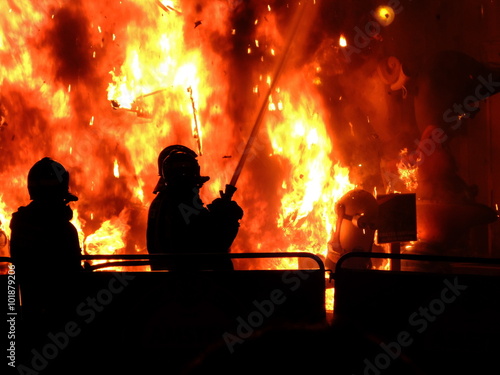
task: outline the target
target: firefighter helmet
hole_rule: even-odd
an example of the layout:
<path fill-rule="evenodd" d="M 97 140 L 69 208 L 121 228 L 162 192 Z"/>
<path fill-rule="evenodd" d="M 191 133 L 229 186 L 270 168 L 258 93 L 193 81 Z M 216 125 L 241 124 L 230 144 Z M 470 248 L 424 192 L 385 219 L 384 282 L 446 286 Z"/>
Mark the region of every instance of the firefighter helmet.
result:
<path fill-rule="evenodd" d="M 31 200 L 54 199 L 62 199 L 68 201 L 78 201 L 77 197 L 69 192 L 69 173 L 62 164 L 48 157 L 44 157 L 33 165 L 28 174 L 28 189 Z"/>
<path fill-rule="evenodd" d="M 198 155 L 193 150 L 181 145 L 173 145 L 166 148 L 160 153 L 159 162 L 160 165 L 160 158 L 162 159 L 160 172 L 164 182 L 168 185 L 185 185 L 201 187 L 205 182 L 209 180 L 209 176 L 200 176 L 200 167 L 197 159 Z"/>
<path fill-rule="evenodd" d="M 198 155 L 192 150 L 182 145 L 172 145 L 167 147 L 162 150 L 158 157 L 158 176 L 162 176 L 163 161 L 171 154 L 174 153 L 185 153 L 185 154 L 190 156 L 194 159 L 196 159 Z"/>

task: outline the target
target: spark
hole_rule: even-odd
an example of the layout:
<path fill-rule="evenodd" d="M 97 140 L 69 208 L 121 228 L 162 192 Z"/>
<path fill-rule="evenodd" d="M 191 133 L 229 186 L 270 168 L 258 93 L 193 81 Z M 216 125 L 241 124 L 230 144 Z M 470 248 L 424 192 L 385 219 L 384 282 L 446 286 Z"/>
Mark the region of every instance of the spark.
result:
<path fill-rule="evenodd" d="M 119 178 L 120 176 L 119 169 L 119 165 L 117 159 L 115 159 L 114 164 L 113 173 L 115 178 Z"/>

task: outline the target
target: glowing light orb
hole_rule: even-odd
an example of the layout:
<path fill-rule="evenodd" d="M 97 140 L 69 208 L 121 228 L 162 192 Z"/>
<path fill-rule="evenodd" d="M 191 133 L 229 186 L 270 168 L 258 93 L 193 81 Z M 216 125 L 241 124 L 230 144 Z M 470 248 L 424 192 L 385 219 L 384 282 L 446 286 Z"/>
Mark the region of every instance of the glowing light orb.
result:
<path fill-rule="evenodd" d="M 383 26 L 385 27 L 389 25 L 394 21 L 395 17 L 395 13 L 392 7 L 388 6 L 379 6 L 375 11 L 373 14 L 374 18 Z"/>

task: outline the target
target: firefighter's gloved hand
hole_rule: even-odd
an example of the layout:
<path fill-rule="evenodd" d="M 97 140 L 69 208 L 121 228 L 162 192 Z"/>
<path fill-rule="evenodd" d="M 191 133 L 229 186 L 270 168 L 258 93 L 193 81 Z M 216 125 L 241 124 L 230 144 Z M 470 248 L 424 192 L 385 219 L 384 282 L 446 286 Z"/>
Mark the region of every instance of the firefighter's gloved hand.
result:
<path fill-rule="evenodd" d="M 207 205 L 208 210 L 212 213 L 219 216 L 223 216 L 229 219 L 240 220 L 243 216 L 243 211 L 239 205 L 234 201 L 222 198 L 216 198 L 211 204 Z"/>

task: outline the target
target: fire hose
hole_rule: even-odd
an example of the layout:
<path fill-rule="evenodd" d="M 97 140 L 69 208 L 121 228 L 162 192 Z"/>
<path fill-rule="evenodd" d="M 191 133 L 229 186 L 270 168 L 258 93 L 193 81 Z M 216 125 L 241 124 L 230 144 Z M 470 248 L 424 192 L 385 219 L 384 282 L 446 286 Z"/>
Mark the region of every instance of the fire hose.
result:
<path fill-rule="evenodd" d="M 265 110 L 267 106 L 268 99 L 274 90 L 283 70 L 285 64 L 290 54 L 291 46 L 296 36 L 305 14 L 307 7 L 314 1 L 308 0 L 297 6 L 290 33 L 288 36 L 283 55 L 281 57 L 278 61 L 272 79 L 257 116 L 248 140 L 229 184 L 226 184 L 226 189 L 224 193 L 221 189 L 220 194 L 221 198 L 231 200 L 233 195 L 237 189 L 236 184 L 242 171 L 244 165 L 251 150 L 266 112 Z"/>

